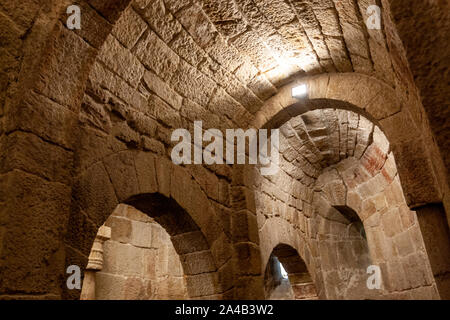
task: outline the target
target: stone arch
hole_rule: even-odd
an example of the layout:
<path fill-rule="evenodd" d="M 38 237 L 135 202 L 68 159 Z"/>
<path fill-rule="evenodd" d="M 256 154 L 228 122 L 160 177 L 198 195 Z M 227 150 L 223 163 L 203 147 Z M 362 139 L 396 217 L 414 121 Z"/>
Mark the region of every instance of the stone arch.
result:
<path fill-rule="evenodd" d="M 196 298 L 208 296 L 212 296 L 221 292 L 221 288 L 217 278 L 217 266 L 210 250 L 209 244 L 198 225 L 186 211 L 172 198 L 168 198 L 157 193 L 153 194 L 141 194 L 128 199 L 125 203 L 154 218 L 167 232 L 171 237 L 172 242 L 176 251 L 180 257 L 181 262 L 186 278 L 188 294 L 191 298 Z"/>
<path fill-rule="evenodd" d="M 93 0 L 81 0 L 70 3 L 63 1 L 51 1 L 39 2 L 25 0 L 18 6 L 11 3 L 12 13 L 25 23 L 23 50 L 20 57 L 20 69 L 8 89 L 10 92 L 4 106 L 3 128 L 12 135 L 5 138 L 8 144 L 23 144 L 33 140 L 32 155 L 23 147 L 17 153 L 18 157 L 32 158 L 34 163 L 33 168 L 15 164 L 6 170 L 8 178 L 12 183 L 4 186 L 6 191 L 11 193 L 11 203 L 15 203 L 20 197 L 14 190 L 23 190 L 23 180 L 27 180 L 27 189 L 30 195 L 27 200 L 20 200 L 31 204 L 40 198 L 42 208 L 38 209 L 33 205 L 24 205 L 27 209 L 20 208 L 15 204 L 7 208 L 5 213 L 12 217 L 17 212 L 24 213 L 12 224 L 8 226 L 7 239 L 1 243 L 9 249 L 3 252 L 7 261 L 3 267 L 0 288 L 1 294 L 18 296 L 59 299 L 62 291 L 60 284 L 65 276 L 64 263 L 65 258 L 62 240 L 70 217 L 71 192 L 74 151 L 76 141 L 74 133 L 85 87 L 93 61 L 116 21 L 129 4 L 130 0 L 97 1 Z M 67 19 L 66 8 L 71 4 L 76 4 L 81 7 L 85 20 L 81 30 L 70 30 L 64 25 Z M 28 229 L 26 225 L 33 226 L 25 237 L 22 230 Z M 15 156 L 7 152 L 5 157 L 11 160 Z M 20 244 L 13 239 L 23 236 Z M 33 239 L 40 239 L 38 244 Z M 41 152 L 40 156 L 33 152 Z"/>
<path fill-rule="evenodd" d="M 368 148 L 366 157 L 362 159 L 369 170 L 373 171 L 373 177 L 378 174 L 377 179 L 384 175 L 389 184 L 394 183 L 390 187 L 390 195 L 393 202 L 397 200 L 404 203 L 403 211 L 405 227 L 398 230 L 394 233 L 387 231 L 389 235 L 395 238 L 388 241 L 397 242 L 400 250 L 404 250 L 401 257 L 396 256 L 390 261 L 384 264 L 373 253 L 377 245 L 379 253 L 381 244 L 372 238 L 374 232 L 370 232 L 367 236 L 370 256 L 377 263 L 381 263 L 381 268 L 385 268 L 389 264 L 390 271 L 384 270 L 383 274 L 389 278 L 385 281 L 391 286 L 386 291 L 381 294 L 388 296 L 397 290 L 411 289 L 410 294 L 419 297 L 423 295 L 429 298 L 435 298 L 439 296 L 437 292 L 435 283 L 431 276 L 430 268 L 421 237 L 421 233 L 417 221 L 411 221 L 411 217 L 415 217 L 415 213 L 410 213 L 408 206 L 415 207 L 408 195 L 412 194 L 403 191 L 397 192 L 402 189 L 399 176 L 396 176 L 397 169 L 395 165 L 394 155 L 397 150 L 396 160 L 398 153 L 395 143 L 399 143 L 403 144 L 408 141 L 402 139 L 401 135 L 407 133 L 397 132 L 394 127 L 388 125 L 384 132 L 386 136 L 383 141 L 382 136 L 384 136 L 380 129 L 378 130 L 376 139 L 382 139 L 381 148 L 386 155 L 379 159 L 380 150 L 374 147 Z M 297 82 L 296 85 L 309 81 L 319 81 L 319 85 L 311 89 L 309 98 L 303 101 L 299 101 L 291 97 L 291 89 L 294 85 L 288 86 L 280 91 L 279 95 L 271 98 L 261 110 L 253 124 L 253 127 L 260 128 L 277 128 L 290 119 L 311 110 L 328 108 L 337 109 L 345 109 L 361 114 L 382 129 L 389 119 L 395 116 L 408 114 L 408 110 L 400 111 L 396 111 L 391 114 L 386 114 L 387 118 L 377 115 L 377 110 L 374 105 L 376 103 L 369 101 L 365 103 L 371 108 L 359 108 L 355 106 L 356 100 L 347 99 L 337 96 L 333 96 L 329 91 L 334 92 L 329 88 L 333 82 L 335 87 L 334 91 L 339 92 L 336 88 L 340 83 L 345 83 L 345 78 L 350 75 L 320 75 L 315 77 L 307 78 Z M 261 183 L 262 180 L 257 172 L 257 168 L 248 168 L 241 171 L 236 166 L 236 176 L 240 178 L 239 181 L 250 194 L 247 201 L 250 203 L 249 210 L 256 212 L 258 207 L 271 208 L 271 204 L 266 202 L 262 202 L 252 192 L 261 189 L 265 192 L 269 192 L 267 187 Z M 332 198 L 338 196 L 330 204 L 326 203 L 327 208 L 324 215 L 333 214 L 342 216 L 332 205 L 346 205 L 352 208 L 359 216 L 366 227 L 366 221 L 367 217 L 363 214 L 368 210 L 369 200 L 360 199 L 352 193 L 348 196 L 345 187 L 342 194 L 332 195 Z M 275 202 L 287 203 L 296 208 L 295 202 L 301 198 L 301 194 L 308 190 L 300 189 L 298 193 L 294 187 L 291 191 L 296 199 L 286 198 L 282 192 L 273 192 L 271 196 L 279 199 Z M 422 274 L 421 277 L 413 279 L 394 280 L 400 276 L 390 274 L 393 270 L 398 269 L 400 265 L 405 268 L 410 268 L 415 269 L 416 274 Z M 309 223 L 303 228 L 302 232 L 306 232 L 310 236 L 319 234 L 323 228 L 326 228 L 326 224 L 313 224 Z M 356 89 L 343 94 L 358 96 L 363 87 L 367 90 L 371 85 L 362 86 L 357 80 L 359 75 L 351 75 Z M 381 89 L 381 98 L 375 94 L 371 96 L 373 101 L 388 99 L 391 93 L 395 99 L 394 92 L 385 88 L 383 84 L 380 84 Z M 424 178 L 426 182 L 433 178 L 432 183 L 432 197 L 437 195 L 433 191 L 438 182 L 435 178 L 435 173 L 432 169 L 431 163 L 428 158 L 426 163 L 430 164 L 430 172 L 425 172 L 426 176 L 431 179 Z M 268 178 L 286 193 L 285 184 L 291 185 L 290 181 L 277 176 Z M 295 220 L 295 210 L 291 213 L 282 209 L 277 208 L 278 212 L 275 212 L 274 215 L 286 216 L 287 220 L 291 219 L 291 223 L 298 224 Z M 319 248 L 320 244 L 319 237 L 313 236 L 309 245 L 313 248 Z M 360 288 L 365 289 L 364 268 L 360 268 Z M 303 208 L 307 220 L 315 219 L 311 212 L 311 208 Z M 411 259 L 418 260 L 423 259 L 425 263 L 414 266 L 406 259 Z M 418 250 L 415 252 L 411 251 L 410 240 L 415 238 Z M 263 237 L 267 236 L 271 237 L 269 233 L 263 236 L 260 232 L 260 238 L 262 255 L 264 258 L 264 252 L 263 245 L 264 241 Z M 323 281 L 325 288 L 329 284 L 336 284 L 336 281 L 332 279 L 324 279 Z M 380 220 L 370 220 L 369 227 L 380 226 Z M 411 167 L 407 170 L 409 164 L 404 164 L 402 169 L 404 174 L 411 173 Z M 268 222 L 257 215 L 258 225 L 264 225 Z M 329 258 L 320 255 L 317 259 L 319 265 Z M 341 298 L 346 296 L 352 298 L 344 292 L 329 295 L 335 298 L 341 294 Z M 385 139 L 389 137 L 386 131 L 390 133 L 394 138 L 394 143 Z M 378 294 L 372 294 L 366 290 L 366 297 L 374 297 Z M 300 230 L 305 223 L 303 217 L 297 230 Z M 421 183 L 422 177 L 416 177 L 416 185 Z M 318 90 L 319 87 L 323 91 L 322 96 L 313 90 Z M 341 165 L 344 167 L 350 160 L 343 160 Z M 419 194 L 418 196 L 422 197 L 424 193 L 416 189 Z M 379 228 L 377 235 L 384 234 Z M 407 246 L 402 248 L 402 240 L 407 240 L 403 244 Z M 398 171 L 402 168 L 402 163 L 398 163 L 399 166 Z M 312 211 L 318 211 L 314 209 L 317 204 L 313 205 Z M 384 95 L 385 90 L 389 91 L 389 94 Z M 430 197 L 428 201 L 436 201 Z M 405 157 L 401 153 L 398 157 Z M 272 204 L 276 208 L 280 205 Z M 330 189 L 336 188 L 333 184 Z M 366 211 L 362 212 L 363 205 Z M 319 98 L 313 99 L 317 94 Z M 386 226 L 390 224 L 385 221 Z M 320 252 L 325 251 L 320 248 Z M 332 285 L 327 287 L 332 289 Z M 407 204 L 406 199 L 410 200 Z M 331 250 L 325 250 L 326 253 Z M 365 80 L 360 78 L 359 81 Z M 375 219 L 375 215 L 371 217 Z"/>
<path fill-rule="evenodd" d="M 324 293 L 322 292 L 321 288 L 323 288 L 321 279 L 322 279 L 320 271 L 315 261 L 317 250 L 310 245 L 292 225 L 283 219 L 275 217 L 267 220 L 259 232 L 261 256 L 261 269 L 264 274 L 271 256 L 276 248 L 281 245 L 286 246 L 293 249 L 304 264 L 310 275 L 312 280 L 315 284 L 318 296 L 322 299 L 325 299 Z"/>
<path fill-rule="evenodd" d="M 175 165 L 167 159 L 146 152 L 132 151 L 123 151 L 105 157 L 89 167 L 78 176 L 74 184 L 72 209 L 65 240 L 66 246 L 66 265 L 86 265 L 88 255 L 97 231 L 120 202 L 130 205 L 154 218 L 170 235 L 175 248 L 181 258 L 188 284 L 189 295 L 195 298 L 206 296 L 216 299 L 232 287 L 231 280 L 227 277 L 230 271 L 231 263 L 229 258 L 231 254 L 229 241 L 223 231 L 213 207 L 200 187 L 183 168 Z M 69 292 L 67 297 L 76 298 L 78 293 Z"/>
<path fill-rule="evenodd" d="M 280 243 L 274 248 L 265 268 L 265 287 L 266 299 L 268 298 L 268 294 L 270 294 L 270 290 L 277 289 L 268 287 L 269 286 L 279 286 L 280 284 L 285 287 L 288 282 L 293 291 L 293 295 L 292 298 L 296 300 L 311 299 L 318 299 L 315 286 L 307 267 L 305 263 L 296 250 L 290 246 L 282 243 Z M 288 279 L 280 279 L 279 270 L 274 270 L 280 268 L 280 264 L 287 273 Z M 275 283 L 271 284 L 268 278 L 276 278 L 278 279 L 273 279 Z"/>
<path fill-rule="evenodd" d="M 421 101 L 428 118 L 446 167 L 448 172 L 450 168 L 450 159 L 448 153 L 450 137 L 447 130 L 448 124 L 445 120 L 449 118 L 448 102 L 450 98 L 450 94 L 443 70 L 448 70 L 449 66 L 448 59 L 441 59 L 443 52 L 448 52 L 448 47 L 441 45 L 448 42 L 444 40 L 449 30 L 448 18 L 450 18 L 449 11 L 449 2 L 442 1 L 415 2 L 408 9 L 408 13 L 403 12 L 407 1 L 388 1 L 392 18 L 392 23 L 397 28 L 398 36 L 396 43 L 402 43 L 406 52 L 405 57 L 409 63 L 409 67 L 414 78 L 410 80 L 420 91 Z M 420 21 L 422 27 L 417 31 L 414 27 Z M 426 19 L 432 15 L 433 19 Z"/>
<path fill-rule="evenodd" d="M 323 74 L 316 76 L 298 78 L 282 88 L 279 93 L 268 100 L 256 114 L 252 126 L 256 128 L 269 127 L 274 128 L 293 117 L 318 108 L 327 108 L 346 109 L 361 114 L 380 127 L 388 139 L 399 166 L 399 171 L 405 190 L 405 196 L 411 208 L 427 203 L 443 202 L 443 192 L 448 189 L 448 182 L 437 174 L 440 162 L 431 156 L 430 146 L 434 146 L 434 142 L 429 142 L 430 136 L 426 128 L 416 125 L 414 120 L 402 99 L 398 97 L 395 90 L 375 78 L 355 73 L 345 73 L 343 74 Z M 292 97 L 291 89 L 301 84 L 307 84 L 309 90 L 308 97 L 304 99 L 297 99 Z"/>
<path fill-rule="evenodd" d="M 359 161 L 349 158 L 336 165 L 326 169 L 317 180 L 314 197 L 314 207 L 318 218 L 322 220 L 317 231 L 322 239 L 321 248 L 322 262 L 326 262 L 323 268 L 325 283 L 333 282 L 338 283 L 340 279 L 348 279 L 340 272 L 347 267 L 356 278 L 353 282 L 358 285 L 348 292 L 337 293 L 352 298 L 376 299 L 389 296 L 396 291 L 404 290 L 414 297 L 420 297 L 424 294 L 429 298 L 437 298 L 439 294 L 436 287 L 438 283 L 433 279 L 433 275 L 416 214 L 407 207 L 392 152 L 388 155 L 385 163 L 381 166 L 368 166 L 369 163 L 377 163 L 376 157 L 382 157 L 373 144 L 366 152 L 366 156 Z M 383 284 L 380 290 L 366 290 L 366 269 L 370 264 L 380 267 Z M 347 207 L 357 214 L 364 226 L 366 238 L 362 238 L 359 229 L 348 231 L 350 218 L 344 216 L 335 207 Z M 340 268 L 335 270 L 339 276 L 333 273 L 338 263 Z M 369 175 L 367 168 L 375 170 Z M 324 224 L 334 224 L 326 228 Z M 323 258 L 328 255 L 328 260 Z M 340 235 L 346 235 L 343 239 Z"/>
<path fill-rule="evenodd" d="M 272 252 L 280 243 L 294 248 L 299 254 L 312 271 L 315 268 L 310 264 L 313 262 L 311 258 L 311 250 L 307 244 L 289 223 L 279 218 L 273 218 L 266 221 L 266 222 L 260 231 L 261 251 L 261 260 L 263 269 L 265 268 Z"/>
<path fill-rule="evenodd" d="M 185 239 L 184 250 L 188 246 L 192 246 L 191 250 L 196 256 L 202 243 L 196 233 L 191 233 L 187 239 L 182 235 L 176 236 L 172 239 L 165 229 L 153 218 L 130 205 L 120 204 L 99 229 L 89 256 L 89 262 L 83 274 L 83 282 L 80 299 L 85 300 L 181 300 L 190 299 L 186 279 L 193 270 L 192 266 L 187 265 L 187 271 L 184 270 L 181 260 L 185 263 L 189 261 L 190 254 L 185 255 L 177 253 L 173 243 L 177 243 L 178 248 L 181 238 Z M 208 269 L 212 269 L 213 264 L 209 261 L 203 264 Z M 203 256 L 203 260 L 207 259 L 207 249 L 199 254 Z M 157 210 L 153 211 L 153 215 L 158 214 Z"/>
<path fill-rule="evenodd" d="M 354 227 L 356 227 L 358 230 L 360 226 L 360 235 L 364 238 L 365 238 L 364 234 L 365 234 L 361 219 L 359 217 L 358 213 L 353 209 L 352 208 L 345 205 L 333 205 L 332 207 L 335 209 L 350 222 L 349 228 Z"/>
<path fill-rule="evenodd" d="M 27 74 L 20 77 L 22 89 L 15 102 L 18 108 L 11 108 L 7 110 L 8 120 L 17 127 L 9 130 L 27 130 L 43 138 L 69 149 L 73 148 L 73 141 L 68 135 L 76 121 L 76 115 L 80 109 L 83 95 L 92 64 L 115 23 L 131 1 L 127 0 L 115 0 L 107 3 L 102 1 L 81 0 L 71 4 L 79 5 L 84 16 L 90 18 L 85 20 L 81 30 L 69 30 L 65 25 L 67 17 L 66 6 L 54 0 L 43 12 L 35 26 L 35 46 L 41 50 L 39 60 L 25 61 L 30 64 L 24 68 Z M 37 105 L 41 112 L 32 111 Z M 40 131 L 36 131 L 39 129 L 38 122 L 41 126 Z"/>
<path fill-rule="evenodd" d="M 363 216 L 346 203 L 346 190 L 341 190 L 333 177 L 327 177 L 328 184 L 323 187 L 325 191 L 315 192 L 313 203 L 315 213 L 312 222 L 317 226 L 315 235 L 319 240 L 320 261 L 326 295 L 331 299 L 367 299 L 382 296 L 381 292 L 376 290 L 368 290 L 366 285 L 367 275 L 366 271 L 369 266 L 374 264 L 367 240 L 365 236 L 365 228 L 362 220 Z M 334 197 L 343 191 L 344 201 Z M 319 179 L 323 178 L 323 174 Z"/>
<path fill-rule="evenodd" d="M 177 202 L 188 211 L 205 235 L 214 257 L 218 259 L 218 276 L 223 282 L 227 282 L 220 293 L 226 292 L 227 296 L 232 295 L 232 273 L 229 261 L 232 250 L 229 240 L 220 225 L 214 207 L 210 203 L 208 197 L 201 191 L 209 187 L 186 183 L 193 178 L 177 174 L 185 170 L 175 166 L 167 159 L 162 159 L 155 164 L 156 169 L 142 165 L 141 156 L 145 152 L 137 151 L 138 147 L 135 140 L 129 142 L 128 137 L 119 141 L 113 138 L 113 134 L 105 134 L 96 128 L 86 127 L 81 124 L 82 110 L 78 107 L 74 112 L 77 116 L 78 125 L 74 125 L 78 131 L 74 140 L 74 153 L 75 191 L 73 195 L 75 202 L 79 201 L 77 192 L 79 180 L 86 172 L 98 170 L 94 178 L 99 180 L 102 187 L 107 188 L 107 179 L 101 176 L 107 175 L 112 182 L 113 188 L 106 191 L 102 204 L 92 203 L 92 208 L 98 205 L 111 208 L 117 203 L 122 203 L 131 198 L 146 194 L 152 193 L 153 187 L 148 187 L 156 178 L 146 177 L 147 183 L 136 178 L 132 166 L 135 161 L 137 171 L 154 171 L 159 180 L 159 193 L 170 198 L 177 198 Z M 143 122 L 131 117 L 126 120 L 146 133 L 151 131 L 156 122 Z M 122 104 L 122 97 L 113 100 L 113 113 L 120 118 L 129 111 Z M 92 81 L 90 75 L 96 72 L 95 67 L 88 70 L 85 80 L 83 93 L 87 93 L 86 82 Z M 158 150 L 149 148 L 160 155 L 166 153 L 164 145 L 158 140 Z M 194 194 L 202 194 L 201 198 L 194 195 L 197 205 L 191 204 L 188 198 Z M 172 116 L 164 113 L 158 120 L 163 122 Z M 171 181 L 177 181 L 177 186 L 170 191 Z M 121 173 L 117 175 L 129 174 L 128 178 L 116 176 L 116 169 Z M 164 138 L 158 137 L 166 143 L 169 135 L 166 131 Z M 137 101 L 133 100 L 130 104 L 131 108 L 136 108 Z M 81 100 L 79 104 L 85 104 L 86 94 Z M 101 215 L 101 209 L 98 214 L 94 208 L 93 216 Z M 96 52 L 89 63 L 94 63 Z M 135 2 L 136 6 L 140 6 L 140 2 Z M 106 39 L 110 32 L 104 35 Z M 69 219 L 73 219 L 73 212 Z M 96 96 L 94 103 L 98 102 Z M 95 224 L 99 222 L 94 218 Z M 150 150 L 144 147 L 140 149 Z M 137 154 L 135 160 L 133 154 Z M 214 238 L 218 236 L 220 241 Z M 104 44 L 103 49 L 108 45 Z M 88 72 L 93 69 L 91 74 Z"/>

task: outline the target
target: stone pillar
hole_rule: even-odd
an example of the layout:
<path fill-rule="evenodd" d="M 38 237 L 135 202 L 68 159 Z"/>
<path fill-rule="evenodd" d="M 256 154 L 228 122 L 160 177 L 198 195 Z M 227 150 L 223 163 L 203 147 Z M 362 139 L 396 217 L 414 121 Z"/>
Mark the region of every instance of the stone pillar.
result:
<path fill-rule="evenodd" d="M 88 265 L 87 265 L 84 277 L 83 285 L 80 300 L 95 300 L 95 280 L 96 272 L 102 270 L 103 264 L 103 245 L 105 241 L 111 239 L 111 228 L 104 225 L 100 227 L 96 237 L 93 244 L 89 257 Z"/>
<path fill-rule="evenodd" d="M 427 204 L 427 205 L 414 209 L 417 213 L 418 220 L 423 239 L 429 259 L 438 290 L 441 298 L 445 300 L 450 299 L 450 233 L 447 222 L 445 210 L 442 204 Z"/>

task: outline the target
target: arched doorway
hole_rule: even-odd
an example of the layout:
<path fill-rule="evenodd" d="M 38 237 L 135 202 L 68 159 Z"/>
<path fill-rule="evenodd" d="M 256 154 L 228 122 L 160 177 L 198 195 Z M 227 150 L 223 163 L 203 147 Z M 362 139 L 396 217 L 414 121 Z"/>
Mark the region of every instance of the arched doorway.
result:
<path fill-rule="evenodd" d="M 232 287 L 232 276 L 229 271 L 231 264 L 226 237 L 217 221 L 216 214 L 207 197 L 189 173 L 164 158 L 158 158 L 149 153 L 128 151 L 110 156 L 105 162 L 105 167 L 100 163 L 95 164 L 78 177 L 74 194 L 74 200 L 77 204 L 73 208 L 66 238 L 66 265 L 87 266 L 87 259 L 99 227 L 103 225 L 119 204 L 126 204 L 149 216 L 166 231 L 182 264 L 189 298 L 204 298 L 215 299 L 219 298 Z M 78 298 L 76 291 L 65 291 L 69 298 Z"/>
<path fill-rule="evenodd" d="M 285 244 L 279 244 L 274 249 L 267 264 L 264 277 L 265 293 L 266 299 L 275 300 L 313 300 L 318 299 L 316 288 L 305 263 L 296 250 L 290 246 Z"/>
<path fill-rule="evenodd" d="M 119 205 L 107 219 L 103 227 L 111 228 L 111 241 L 106 241 L 103 252 L 105 263 L 105 270 L 96 275 L 96 294 L 99 298 L 138 299 L 153 297 L 157 299 L 179 298 L 197 298 L 211 296 L 220 292 L 220 286 L 217 280 L 215 261 L 210 251 L 207 240 L 198 226 L 188 213 L 174 200 L 158 193 L 137 195 L 123 202 L 129 206 Z M 163 292 L 169 284 L 177 286 L 179 290 L 174 289 L 171 293 L 158 292 L 154 294 L 155 287 Z M 124 281 L 122 290 L 110 282 L 116 282 L 119 277 Z M 169 258 L 173 260 L 169 271 L 168 265 Z M 182 266 L 182 273 L 176 266 Z M 105 292 L 109 288 L 114 292 Z M 156 257 L 155 252 L 160 255 Z"/>
<path fill-rule="evenodd" d="M 131 206 L 121 204 L 114 211 L 99 230 L 90 254 L 81 295 L 81 300 L 180 300 L 189 298 L 185 274 L 180 260 L 184 256 L 178 254 L 175 249 L 170 236 L 164 228 L 148 215 Z"/>
<path fill-rule="evenodd" d="M 302 101 L 289 105 L 293 99 L 285 93 L 280 101 L 275 100 L 266 108 L 278 112 L 267 122 L 263 124 L 265 113 L 261 118 L 262 128 L 280 128 L 280 160 L 278 173 L 269 177 L 262 177 L 256 169 L 246 171 L 246 187 L 254 191 L 255 214 L 258 225 L 263 257 L 276 239 L 290 239 L 296 249 L 302 253 L 314 279 L 319 296 L 328 299 L 356 299 L 425 297 L 430 300 L 439 296 L 432 273 L 415 212 L 409 210 L 402 187 L 392 146 L 377 123 L 365 110 L 352 109 L 349 104 L 332 100 Z M 373 266 L 382 274 L 382 284 L 374 288 L 366 284 Z M 288 106 L 280 111 L 275 102 Z M 424 261 L 419 264 L 412 261 Z"/>

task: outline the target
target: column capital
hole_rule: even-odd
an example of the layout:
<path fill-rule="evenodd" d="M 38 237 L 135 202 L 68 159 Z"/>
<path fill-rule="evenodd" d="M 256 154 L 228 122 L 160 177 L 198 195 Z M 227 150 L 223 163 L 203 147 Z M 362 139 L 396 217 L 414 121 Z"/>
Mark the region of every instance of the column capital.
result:
<path fill-rule="evenodd" d="M 88 264 L 86 270 L 93 270 L 98 271 L 102 270 L 103 264 L 103 243 L 111 238 L 111 228 L 104 225 L 102 225 L 99 230 L 95 239 L 90 253 L 89 258 Z"/>

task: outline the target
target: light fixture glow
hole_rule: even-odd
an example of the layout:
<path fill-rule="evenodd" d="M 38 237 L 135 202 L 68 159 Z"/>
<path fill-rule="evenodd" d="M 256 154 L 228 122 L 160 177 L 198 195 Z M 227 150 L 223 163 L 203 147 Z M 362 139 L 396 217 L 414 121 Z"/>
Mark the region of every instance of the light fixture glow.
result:
<path fill-rule="evenodd" d="M 297 98 L 301 98 L 306 96 L 308 92 L 308 88 L 306 84 L 302 84 L 293 88 L 292 89 L 292 97 Z"/>

